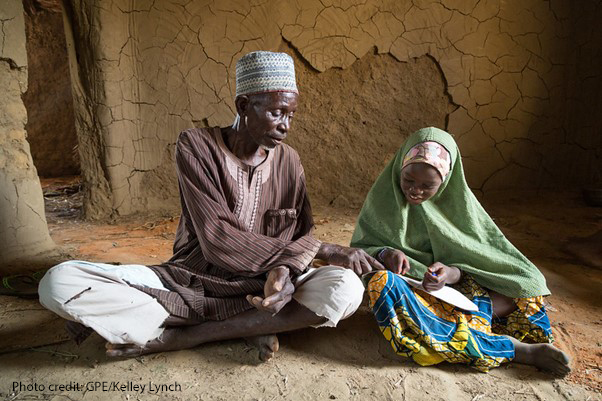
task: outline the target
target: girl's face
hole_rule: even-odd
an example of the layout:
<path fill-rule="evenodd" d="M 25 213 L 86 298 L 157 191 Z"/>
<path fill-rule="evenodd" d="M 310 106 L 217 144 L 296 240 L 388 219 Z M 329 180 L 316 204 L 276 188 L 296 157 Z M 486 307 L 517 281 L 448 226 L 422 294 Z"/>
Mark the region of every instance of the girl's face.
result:
<path fill-rule="evenodd" d="M 437 192 L 442 183 L 442 178 L 436 169 L 432 166 L 425 163 L 412 163 L 402 169 L 400 183 L 401 189 L 407 200 L 411 204 L 418 205 L 434 196 Z"/>

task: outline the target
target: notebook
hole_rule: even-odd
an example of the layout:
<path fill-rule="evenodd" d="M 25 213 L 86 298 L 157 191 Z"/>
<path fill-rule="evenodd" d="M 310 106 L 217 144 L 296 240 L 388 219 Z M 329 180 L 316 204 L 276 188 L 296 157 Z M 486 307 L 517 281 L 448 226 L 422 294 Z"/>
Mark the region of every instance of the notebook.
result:
<path fill-rule="evenodd" d="M 439 299 L 464 310 L 471 311 L 478 311 L 478 307 L 474 303 L 461 293 L 453 288 L 448 286 L 445 286 L 438 290 L 432 291 L 426 291 L 422 286 L 422 282 L 402 275 L 397 275 L 413 287 L 422 290 Z"/>

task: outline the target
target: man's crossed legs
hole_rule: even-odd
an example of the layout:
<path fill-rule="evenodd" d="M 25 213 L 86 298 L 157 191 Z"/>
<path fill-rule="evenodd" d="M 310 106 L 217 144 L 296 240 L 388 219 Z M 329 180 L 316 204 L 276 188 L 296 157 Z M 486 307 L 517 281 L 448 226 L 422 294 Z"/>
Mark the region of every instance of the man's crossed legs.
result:
<path fill-rule="evenodd" d="M 293 282 L 288 281 L 288 271 L 276 269 L 274 274 L 269 274 L 264 297 L 248 297 L 249 302 L 257 307 L 221 321 L 207 321 L 193 325 L 170 326 L 170 315 L 155 298 L 129 285 L 130 284 L 168 291 L 153 271 L 143 265 L 122 265 L 118 266 L 80 261 L 69 261 L 60 264 L 49 270 L 40 283 L 39 292 L 41 304 L 65 319 L 77 322 L 91 328 L 107 340 L 107 356 L 134 356 L 150 353 L 190 348 L 208 342 L 238 338 L 247 338 L 250 343 L 258 348 L 262 360 L 270 359 L 279 347 L 278 340 L 275 334 L 307 327 L 335 327 L 339 321 L 352 315 L 361 304 L 364 288 L 361 281 L 353 271 L 336 266 L 326 266 L 316 269 L 312 268 Z M 275 315 L 267 311 L 278 311 Z"/>

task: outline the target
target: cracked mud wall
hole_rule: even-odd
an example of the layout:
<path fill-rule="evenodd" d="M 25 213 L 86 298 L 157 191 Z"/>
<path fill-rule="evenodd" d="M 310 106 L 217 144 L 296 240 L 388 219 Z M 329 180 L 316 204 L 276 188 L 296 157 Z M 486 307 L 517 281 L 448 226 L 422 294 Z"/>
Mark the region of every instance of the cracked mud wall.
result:
<path fill-rule="evenodd" d="M 313 203 L 330 203 L 336 206 L 361 206 L 367 191 L 375 178 L 394 155 L 407 134 L 426 126 L 444 127 L 446 116 L 455 109 L 445 91 L 445 84 L 435 61 L 426 55 L 402 64 L 387 54 L 376 55 L 370 52 L 345 69 L 330 69 L 322 73 L 317 72 L 296 56 L 296 73 L 301 96 L 292 131 L 287 140 L 301 155 Z M 293 53 L 289 47 L 281 49 Z"/>
<path fill-rule="evenodd" d="M 0 98 L 0 244 L 0 274 L 16 271 L 8 266 L 17 260 L 25 260 L 55 248 L 49 236 L 44 211 L 43 197 L 40 183 L 31 156 L 24 128 L 27 120 L 27 114 L 21 97 L 27 88 L 27 59 L 25 45 L 25 33 L 22 0 L 5 0 L 0 3 L 0 90 L 2 94 Z"/>
<path fill-rule="evenodd" d="M 32 156 L 40 177 L 51 177 L 79 174 L 79 158 L 77 152 L 77 144 L 68 59 L 66 48 L 62 9 L 59 0 L 24 0 L 27 56 L 28 60 L 28 87 L 23 99 L 27 110 L 28 120 L 26 128 Z"/>
<path fill-rule="evenodd" d="M 309 188 L 314 199 L 355 204 L 361 201 L 388 155 L 392 155 L 408 133 L 422 125 L 433 124 L 449 130 L 459 141 L 470 186 L 481 191 L 508 188 L 578 188 L 590 182 L 601 158 L 597 113 L 585 112 L 582 104 L 597 92 L 587 89 L 600 84 L 600 56 L 595 16 L 600 16 L 600 0 L 583 7 L 566 0 L 543 1 L 437 0 L 334 1 L 330 0 L 216 1 L 181 1 L 71 0 L 69 16 L 73 37 L 71 42 L 82 165 L 88 188 L 87 215 L 93 217 L 178 208 L 178 198 L 173 161 L 173 147 L 179 131 L 192 126 L 227 125 L 233 120 L 234 68 L 236 60 L 245 53 L 259 49 L 288 51 L 296 57 L 305 116 L 300 112 L 288 142 L 299 149 L 308 174 Z"/>
<path fill-rule="evenodd" d="M 106 157 L 108 150 L 105 140 L 106 131 L 99 121 L 105 103 L 104 82 L 110 78 L 104 70 L 103 53 L 100 37 L 101 33 L 106 27 L 100 23 L 98 14 L 100 10 L 95 4 L 74 0 L 62 2 L 64 8 L 63 17 L 74 105 L 74 111 L 81 173 L 84 183 L 83 191 L 84 195 L 83 212 L 86 217 L 92 219 L 104 218 L 113 214 L 112 201 L 113 197 L 107 176 L 107 164 L 111 159 Z M 108 30 L 107 41 L 119 40 L 118 32 L 128 29 L 126 25 L 115 32 Z M 115 133 L 111 134 L 128 136 L 128 132 Z"/>

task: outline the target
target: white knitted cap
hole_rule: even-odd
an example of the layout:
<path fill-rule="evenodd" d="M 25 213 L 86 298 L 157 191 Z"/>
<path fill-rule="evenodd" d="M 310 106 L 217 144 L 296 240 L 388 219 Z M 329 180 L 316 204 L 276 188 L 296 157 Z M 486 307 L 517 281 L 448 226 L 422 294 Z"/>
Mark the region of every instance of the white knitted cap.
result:
<path fill-rule="evenodd" d="M 236 96 L 270 92 L 291 92 L 298 93 L 295 77 L 294 63 L 292 57 L 285 53 L 280 53 L 264 51 L 255 51 L 247 54 L 238 60 L 236 67 Z"/>

